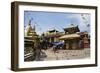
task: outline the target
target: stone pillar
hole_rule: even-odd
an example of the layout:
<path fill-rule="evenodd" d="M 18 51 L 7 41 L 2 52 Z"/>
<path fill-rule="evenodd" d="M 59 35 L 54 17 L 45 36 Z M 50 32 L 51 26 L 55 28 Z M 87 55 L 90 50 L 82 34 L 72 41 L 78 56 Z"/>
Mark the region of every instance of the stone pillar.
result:
<path fill-rule="evenodd" d="M 84 37 L 84 48 L 89 48 L 90 46 L 89 42 L 87 37 Z"/>

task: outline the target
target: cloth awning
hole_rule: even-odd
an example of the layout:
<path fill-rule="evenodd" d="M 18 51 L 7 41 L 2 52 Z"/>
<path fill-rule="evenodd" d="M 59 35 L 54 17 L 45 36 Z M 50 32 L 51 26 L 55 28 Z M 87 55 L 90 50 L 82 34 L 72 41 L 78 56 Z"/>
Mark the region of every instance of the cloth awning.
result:
<path fill-rule="evenodd" d="M 58 38 L 62 40 L 67 39 L 78 38 L 80 38 L 80 35 L 76 34 L 69 34 L 65 35 Z"/>

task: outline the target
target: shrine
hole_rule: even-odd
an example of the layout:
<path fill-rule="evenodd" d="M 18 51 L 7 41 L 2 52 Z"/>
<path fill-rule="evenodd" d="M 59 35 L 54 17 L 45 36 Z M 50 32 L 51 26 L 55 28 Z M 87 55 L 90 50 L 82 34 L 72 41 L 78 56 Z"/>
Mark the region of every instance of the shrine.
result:
<path fill-rule="evenodd" d="M 60 37 L 59 39 L 62 40 L 64 40 L 65 44 L 65 49 L 69 49 L 71 50 L 74 49 L 72 50 L 76 49 L 80 49 L 80 35 L 77 33 L 81 31 L 79 30 L 78 26 L 76 26 L 72 24 L 68 27 L 64 28 L 65 34 L 65 35 Z"/>
<path fill-rule="evenodd" d="M 24 61 L 33 61 L 35 58 L 34 53 L 35 55 L 35 48 L 33 48 L 37 46 L 37 42 L 38 36 L 35 30 L 35 24 L 34 27 L 32 27 L 31 22 L 30 20 L 28 24 L 25 28 L 24 33 Z"/>

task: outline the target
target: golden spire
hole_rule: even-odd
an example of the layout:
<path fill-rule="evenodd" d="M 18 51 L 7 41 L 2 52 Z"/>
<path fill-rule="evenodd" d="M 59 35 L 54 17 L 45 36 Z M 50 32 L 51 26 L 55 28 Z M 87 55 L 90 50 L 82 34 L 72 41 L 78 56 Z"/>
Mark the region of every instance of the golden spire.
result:
<path fill-rule="evenodd" d="M 33 27 L 33 31 L 35 32 L 35 24 Z"/>

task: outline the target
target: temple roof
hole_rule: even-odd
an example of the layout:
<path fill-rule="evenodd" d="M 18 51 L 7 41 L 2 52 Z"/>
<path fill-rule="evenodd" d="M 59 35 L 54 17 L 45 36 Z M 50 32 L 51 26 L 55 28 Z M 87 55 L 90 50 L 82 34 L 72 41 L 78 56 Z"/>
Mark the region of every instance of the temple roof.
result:
<path fill-rule="evenodd" d="M 78 34 L 82 35 L 87 34 L 89 35 L 91 33 L 85 32 L 81 32 Z"/>
<path fill-rule="evenodd" d="M 47 31 L 48 32 L 60 32 L 55 29 L 52 29 Z"/>
<path fill-rule="evenodd" d="M 70 25 L 65 28 L 64 27 L 64 31 L 68 32 L 70 29 L 74 30 L 77 32 L 79 32 L 80 31 L 78 27 L 78 25 L 70 24 L 72 25 Z M 73 28 L 74 29 L 72 29 L 72 28 Z"/>
<path fill-rule="evenodd" d="M 54 33 L 44 34 L 44 36 L 48 38 L 53 37 L 59 37 L 65 34 L 61 32 L 56 32 L 58 33 Z"/>
<path fill-rule="evenodd" d="M 63 39 L 61 40 L 67 39 L 78 38 L 80 38 L 80 35 L 76 34 L 69 34 L 62 36 L 58 39 Z"/>
<path fill-rule="evenodd" d="M 70 25 L 69 25 L 65 28 L 72 28 L 77 27 L 77 25 L 72 24 Z"/>

